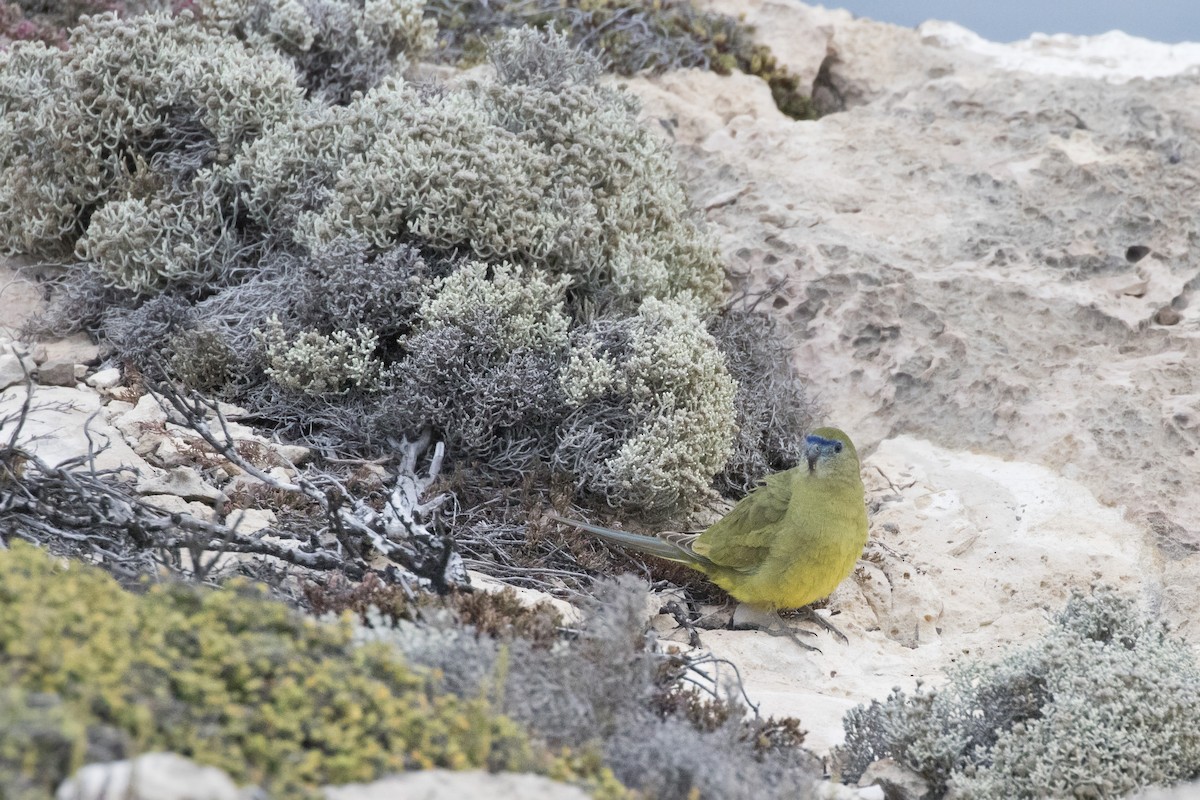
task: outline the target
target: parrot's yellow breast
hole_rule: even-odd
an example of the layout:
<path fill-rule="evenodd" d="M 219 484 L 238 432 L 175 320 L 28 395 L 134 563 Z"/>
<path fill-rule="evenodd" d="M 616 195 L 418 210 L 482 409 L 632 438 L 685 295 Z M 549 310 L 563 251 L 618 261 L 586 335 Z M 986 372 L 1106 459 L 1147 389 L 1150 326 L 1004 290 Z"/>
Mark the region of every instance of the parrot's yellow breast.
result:
<path fill-rule="evenodd" d="M 836 504 L 812 503 L 807 508 L 791 509 L 773 532 L 769 555 L 753 570 L 733 574 L 710 572 L 709 577 L 738 601 L 757 607 L 776 609 L 800 608 L 829 595 L 852 571 L 867 541 L 867 522 L 865 508 L 859 499 L 859 505 L 840 506 Z"/>

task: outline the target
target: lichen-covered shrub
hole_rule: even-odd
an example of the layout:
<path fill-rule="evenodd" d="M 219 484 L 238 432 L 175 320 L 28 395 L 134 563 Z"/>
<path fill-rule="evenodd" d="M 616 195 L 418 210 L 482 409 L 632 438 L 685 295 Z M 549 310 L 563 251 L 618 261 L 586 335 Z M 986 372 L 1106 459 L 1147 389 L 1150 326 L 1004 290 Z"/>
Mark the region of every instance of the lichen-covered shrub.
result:
<path fill-rule="evenodd" d="M 487 473 L 508 475 L 530 471 L 549 457 L 564 406 L 556 375 L 567 345 L 569 320 L 565 306 L 565 278 L 554 279 L 539 270 L 501 263 L 492 270 L 480 262 L 468 262 L 432 285 L 418 312 L 419 327 L 404 342 L 405 357 L 392 368 L 392 386 L 384 392 L 373 424 L 385 435 L 395 438 L 412 435 L 431 425 L 455 452 Z"/>
<path fill-rule="evenodd" d="M 456 455 L 494 473 L 526 472 L 547 461 L 570 468 L 588 458 L 589 471 L 573 473 L 582 488 L 617 504 L 659 513 L 695 499 L 721 468 L 733 430 L 729 378 L 720 354 L 702 326 L 720 296 L 722 274 L 713 241 L 698 228 L 662 145 L 636 122 L 636 107 L 619 91 L 597 85 L 598 65 L 557 37 L 516 32 L 496 47 L 496 79 L 458 90 L 431 92 L 392 80 L 345 107 L 282 122 L 246 148 L 235 166 L 250 212 L 264 226 L 295 226 L 297 240 L 318 255 L 360 235 L 374 249 L 414 242 L 426 253 L 468 252 L 474 258 L 422 286 L 425 296 L 379 391 L 379 410 L 372 418 L 381 438 L 398 438 L 431 426 Z M 562 392 L 579 392 L 579 381 L 563 380 L 570 332 L 583 303 L 605 303 L 610 323 L 632 330 L 631 384 L 603 386 L 604 401 L 582 412 Z M 653 370 L 651 361 L 687 360 L 692 370 Z M 608 412 L 614 403 L 626 412 L 618 422 Z"/>
<path fill-rule="evenodd" d="M 307 101 L 297 113 L 279 120 L 254 141 L 246 144 L 232 166 L 248 216 L 263 228 L 294 239 L 297 221 L 301 215 L 317 211 L 328 202 L 340 168 L 349 159 L 359 157 L 372 142 L 388 116 L 401 113 L 410 97 L 397 91 L 392 81 L 385 82 L 345 106 L 332 106 L 319 101 Z"/>
<path fill-rule="evenodd" d="M 355 92 L 368 91 L 389 74 L 404 72 L 410 60 L 418 58 L 432 46 L 437 23 L 424 17 L 422 0 L 185 0 L 177 5 L 194 13 L 201 23 L 260 49 L 274 49 L 290 59 L 301 74 L 301 84 L 314 97 L 330 103 L 347 103 Z"/>
<path fill-rule="evenodd" d="M 463 91 L 430 94 L 393 80 L 337 116 L 353 123 L 347 130 L 315 128 L 316 142 L 295 139 L 291 128 L 258 144 L 253 154 L 299 149 L 293 161 L 307 161 L 306 153 L 323 148 L 320 140 L 332 132 L 335 156 L 326 163 L 334 172 L 323 179 L 302 174 L 300 182 L 286 180 L 284 190 L 310 182 L 329 185 L 327 197 L 318 210 L 299 216 L 297 238 L 314 250 L 346 235 L 361 235 L 378 248 L 409 237 L 445 251 L 461 246 L 480 258 L 519 258 L 531 264 L 548 255 L 560 230 L 572 220 L 547 197 L 554 161 L 490 122 L 477 100 Z M 363 110 L 375 117 L 363 142 L 356 125 Z M 238 165 L 254 184 L 259 181 L 257 164 Z M 280 159 L 279 154 L 267 153 L 269 165 Z M 311 169 L 327 166 L 313 159 Z M 296 205 L 284 197 L 282 207 Z"/>
<path fill-rule="evenodd" d="M 521 263 L 571 277 L 578 291 L 623 300 L 627 308 L 647 296 L 687 298 L 704 309 L 714 308 L 724 282 L 715 244 L 697 225 L 664 146 L 638 123 L 634 101 L 619 90 L 598 84 L 593 64 L 559 38 L 544 39 L 531 31 L 520 31 L 496 47 L 498 79 L 451 91 L 432 92 L 392 79 L 343 109 L 325 109 L 280 123 L 245 151 L 234 167 L 245 187 L 250 213 L 263 224 L 295 224 L 297 241 L 316 251 L 345 236 L 361 236 L 378 248 L 408 240 L 438 251 L 464 250 L 482 260 Z M 580 65 L 574 72 L 559 67 L 565 60 Z"/>
<path fill-rule="evenodd" d="M 451 267 L 440 262 L 425 259 L 418 248 L 404 243 L 372 253 L 364 242 L 344 240 L 333 247 L 314 252 L 298 265 L 304 272 L 293 280 L 296 298 L 291 305 L 300 324 L 322 327 L 352 324 L 368 328 L 376 333 L 385 349 L 396 340 L 410 333 L 417 320 L 418 311 L 428 296 L 428 287 Z"/>
<path fill-rule="evenodd" d="M 9 114 L 0 128 L 0 157 L 30 180 L 0 190 L 0 238 L 8 231 L 7 248 L 46 257 L 69 248 L 82 278 L 60 294 L 76 305 L 50 313 L 48 327 L 67 328 L 75 306 L 92 316 L 73 324 L 108 334 L 121 355 L 153 379 L 161 373 L 234 401 L 323 447 L 380 455 L 396 441 L 428 430 L 447 443 L 451 464 L 503 482 L 557 471 L 583 495 L 655 516 L 683 509 L 707 489 L 730 455 L 737 422 L 735 387 L 717 341 L 704 330 L 720 306 L 724 280 L 715 243 L 695 218 L 664 145 L 638 122 L 636 103 L 620 89 L 599 83 L 600 65 L 558 35 L 515 31 L 494 45 L 494 76 L 455 86 L 414 86 L 392 73 L 342 107 L 307 89 L 281 41 L 308 42 L 303 22 L 319 5 L 210 1 L 178 16 L 100 17 L 82 24 L 66 54 L 26 45 L 6 57 L 0 91 Z M 26 209 L 59 216 L 27 227 Z M 47 126 L 78 133 L 78 143 L 42 130 Z M 741 475 L 779 459 L 765 454 Z"/>
<path fill-rule="evenodd" d="M 378 336 L 368 328 L 361 326 L 353 331 L 338 330 L 328 336 L 312 330 L 303 332 L 293 339 L 287 337 L 279 320 L 272 315 L 261 335 L 267 363 L 265 370 L 267 376 L 281 387 L 310 394 L 343 393 L 353 388 L 370 389 L 381 379 L 382 364 L 373 356 L 378 344 Z"/>
<path fill-rule="evenodd" d="M 1120 798 L 1143 786 L 1176 782 L 1200 776 L 1200 668 L 1186 643 L 1168 635 L 1162 625 L 1142 614 L 1135 602 L 1100 588 L 1089 595 L 1075 594 L 1042 642 L 990 664 L 970 663 L 952 674 L 944 689 L 921 689 L 910 695 L 896 688 L 887 700 L 856 708 L 845 717 L 846 742 L 837 754 L 844 780 L 854 780 L 873 760 L 890 756 L 925 777 L 938 798 L 950 788 L 958 799 L 981 800 L 1072 797 Z"/>
<path fill-rule="evenodd" d="M 493 315 L 498 322 L 494 342 L 499 350 L 510 352 L 519 348 L 552 351 L 566 347 L 570 322 L 564 311 L 564 294 L 568 281 L 563 277 L 553 279 L 533 268 L 524 269 L 503 262 L 490 267 L 482 262 L 467 262 L 450 275 L 437 282 L 418 312 L 425 329 L 430 330 L 467 324 L 481 314 Z"/>
<path fill-rule="evenodd" d="M 80 727 L 109 726 L 125 733 L 137 751 L 165 748 L 224 769 L 240 782 L 255 782 L 282 796 L 294 796 L 322 784 L 370 780 L 388 772 L 412 768 L 548 769 L 551 758 L 536 751 L 515 724 L 491 710 L 479 697 L 463 699 L 436 693 L 388 647 L 372 646 L 349 649 L 350 627 L 307 620 L 247 585 L 209 592 L 172 584 L 152 587 L 144 597 L 128 593 L 97 569 L 56 560 L 30 546 L 14 541 L 9 551 L 0 551 L 0 685 L 0 711 L 11 704 L 27 708 L 32 691 L 54 698 L 41 726 L 60 744 L 48 750 L 32 738 L 20 743 L 0 733 L 0 770 L 34 772 L 40 785 L 54 785 L 81 761 Z"/>
<path fill-rule="evenodd" d="M 795 467 L 802 459 L 805 435 L 816 425 L 818 405 L 808 396 L 804 382 L 795 369 L 790 343 L 786 335 L 768 314 L 743 307 L 730 307 L 709 321 L 709 330 L 726 359 L 726 363 L 737 388 L 733 403 L 736 413 L 736 429 L 731 454 L 717 480 L 718 488 L 734 496 L 749 491 L 767 474 Z"/>
<path fill-rule="evenodd" d="M 580 476 L 590 490 L 599 493 L 614 505 L 632 505 L 651 515 L 665 513 L 704 491 L 729 458 L 735 422 L 734 398 L 736 387 L 727 370 L 725 360 L 698 317 L 685 305 L 648 298 L 636 316 L 615 322 L 601 321 L 578 331 L 562 377 L 562 389 L 574 409 L 563 427 L 554 462 Z"/>
<path fill-rule="evenodd" d="M 411 62 L 432 48 L 437 22 L 425 16 L 422 0 L 68 0 L 64 3 L 24 0 L 19 3 L 0 2 L 0 47 L 11 41 L 41 41 L 54 47 L 68 48 L 68 31 L 79 24 L 81 16 L 113 12 L 125 18 L 148 12 L 187 14 L 215 32 L 240 39 L 255 48 L 274 50 L 289 59 L 299 72 L 302 86 L 313 96 L 332 103 L 346 103 L 354 92 L 368 90 L 389 74 L 403 72 Z"/>
<path fill-rule="evenodd" d="M 492 49 L 492 62 L 500 80 L 480 84 L 476 91 L 493 122 L 552 158 L 556 166 L 550 177 L 555 205 L 572 218 L 575 230 L 565 230 L 547 260 L 575 277 L 584 292 L 611 285 L 619 297 L 688 300 L 704 313 L 713 311 L 723 294 L 724 275 L 714 238 L 698 225 L 665 145 L 637 120 L 638 106 L 631 94 L 597 82 L 595 61 L 569 45 L 566 38 L 525 29 L 506 34 Z M 578 66 L 572 71 L 562 65 L 572 60 Z"/>
<path fill-rule="evenodd" d="M 168 343 L 173 339 L 195 329 L 197 316 L 190 303 L 183 299 L 167 294 L 155 296 L 134 309 L 120 307 L 108 309 L 101 322 L 103 333 L 125 358 L 141 369 L 147 369 L 156 358 L 169 358 Z M 206 371 L 200 366 L 186 365 L 186 369 L 198 373 Z"/>
<path fill-rule="evenodd" d="M 200 392 L 219 394 L 226 392 L 237 376 L 237 356 L 224 339 L 212 330 L 186 330 L 171 336 L 166 343 L 166 349 L 170 354 L 169 364 L 171 372 L 186 385 Z"/>
<path fill-rule="evenodd" d="M 395 366 L 393 387 L 386 392 L 376 424 L 395 438 L 419 430 L 422 422 L 430 423 L 456 450 L 500 473 L 527 472 L 544 463 L 574 476 L 580 488 L 616 507 L 629 507 L 651 516 L 674 511 L 704 493 L 727 459 L 734 430 L 734 386 L 722 356 L 694 309 L 686 303 L 646 298 L 636 316 L 601 320 L 569 334 L 563 281 L 501 264 L 489 279 L 483 265 L 469 263 L 438 284 L 420 312 L 422 327 L 404 343 L 409 355 Z"/>
<path fill-rule="evenodd" d="M 221 201 L 212 194 L 211 187 L 198 187 L 200 191 L 193 193 L 157 193 L 147 198 L 137 196 L 111 200 L 98 208 L 91 217 L 87 231 L 76 245 L 77 256 L 105 283 L 119 290 L 149 295 L 174 285 L 200 286 L 216 278 L 238 248 L 236 238 L 222 217 Z"/>
<path fill-rule="evenodd" d="M 110 14 L 90 17 L 71 32 L 68 50 L 50 49 L 39 43 L 18 43 L 0 55 L 0 170 L 6 178 L 0 185 L 0 250 L 60 258 L 72 252 L 94 216 L 107 201 L 148 203 L 160 221 L 159 231 L 135 227 L 126 237 L 121 227 L 133 218 L 114 209 L 101 216 L 100 225 L 109 231 L 92 235 L 129 252 L 108 257 L 107 264 L 137 264 L 143 248 L 148 262 L 160 263 L 166 253 L 169 280 L 177 271 L 190 274 L 194 248 L 207 239 L 193 227 L 202 223 L 179 209 L 155 208 L 155 201 L 172 206 L 175 191 L 191 196 L 194 176 L 204 183 L 193 195 L 205 199 L 214 188 L 212 166 L 228 161 L 238 147 L 269 122 L 293 115 L 303 95 L 292 66 L 275 53 L 260 50 L 168 14 L 152 14 L 121 20 Z M 186 151 L 195 174 L 168 175 L 171 154 Z M 112 280 L 141 287 L 147 283 L 141 276 L 124 276 L 119 269 Z M 193 125 L 178 126 L 179 119 L 195 119 L 202 127 L 202 136 Z M 186 250 L 175 260 L 170 242 L 176 242 Z M 197 135 L 201 140 L 201 156 L 195 156 Z M 216 239 L 221 228 L 210 228 L 207 232 Z M 198 278 L 212 273 L 210 269 L 200 269 Z M 147 176 L 146 164 L 157 173 Z"/>

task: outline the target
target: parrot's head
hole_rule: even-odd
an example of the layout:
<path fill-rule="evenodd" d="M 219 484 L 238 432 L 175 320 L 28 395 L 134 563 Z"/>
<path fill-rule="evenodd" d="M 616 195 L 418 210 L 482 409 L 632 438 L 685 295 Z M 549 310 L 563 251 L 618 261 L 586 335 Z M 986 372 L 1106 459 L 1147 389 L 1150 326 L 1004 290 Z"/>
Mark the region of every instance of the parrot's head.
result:
<path fill-rule="evenodd" d="M 849 437 L 838 428 L 817 428 L 805 438 L 804 456 L 810 474 L 825 475 L 843 475 L 858 477 L 860 468 L 857 453 Z"/>

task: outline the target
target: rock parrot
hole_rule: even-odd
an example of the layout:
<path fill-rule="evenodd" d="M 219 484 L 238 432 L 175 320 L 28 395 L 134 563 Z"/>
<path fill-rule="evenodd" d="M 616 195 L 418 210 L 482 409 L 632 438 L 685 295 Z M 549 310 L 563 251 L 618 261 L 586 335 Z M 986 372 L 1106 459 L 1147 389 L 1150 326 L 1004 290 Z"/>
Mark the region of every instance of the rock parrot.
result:
<path fill-rule="evenodd" d="M 760 609 L 773 611 L 802 607 L 829 595 L 852 570 L 867 541 L 868 525 L 858 455 L 848 435 L 836 428 L 819 428 L 806 437 L 803 462 L 794 468 L 770 475 L 720 520 L 701 533 L 666 532 L 648 536 L 605 528 L 553 515 L 555 519 L 629 548 L 686 565 L 701 572 L 737 600 Z"/>

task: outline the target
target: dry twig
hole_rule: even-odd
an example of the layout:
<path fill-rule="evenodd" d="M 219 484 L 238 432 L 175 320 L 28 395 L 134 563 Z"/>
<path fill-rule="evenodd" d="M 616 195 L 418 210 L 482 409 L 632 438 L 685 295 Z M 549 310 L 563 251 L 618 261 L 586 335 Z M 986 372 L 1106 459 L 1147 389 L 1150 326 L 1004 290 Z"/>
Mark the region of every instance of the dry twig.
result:
<path fill-rule="evenodd" d="M 441 466 L 442 444 L 435 445 L 427 475 L 417 476 L 417 462 L 430 444 L 428 436 L 400 444 L 405 458 L 382 511 L 377 511 L 333 474 L 311 469 L 288 480 L 262 469 L 240 454 L 226 419 L 217 403 L 163 382 L 147 387 L 173 421 L 199 435 L 217 455 L 277 492 L 301 496 L 318 512 L 289 531 L 271 526 L 251 533 L 239 531 L 240 513 L 210 521 L 184 513 L 171 513 L 147 502 L 131 489 L 132 469 L 98 470 L 95 457 L 108 446 L 89 443 L 89 454 L 54 465 L 47 464 L 22 438 L 22 431 L 37 406 L 32 383 L 20 408 L 0 419 L 0 431 L 13 427 L 0 449 L 0 536 L 16 537 L 96 561 L 126 577 L 152 572 L 155 564 L 164 564 L 204 580 L 221 554 L 232 553 L 267 556 L 306 570 L 341 572 L 353 581 L 373 572 L 413 596 L 420 588 L 443 592 L 468 585 L 465 568 L 450 538 L 437 532 L 437 512 L 447 496 L 424 497 Z"/>

